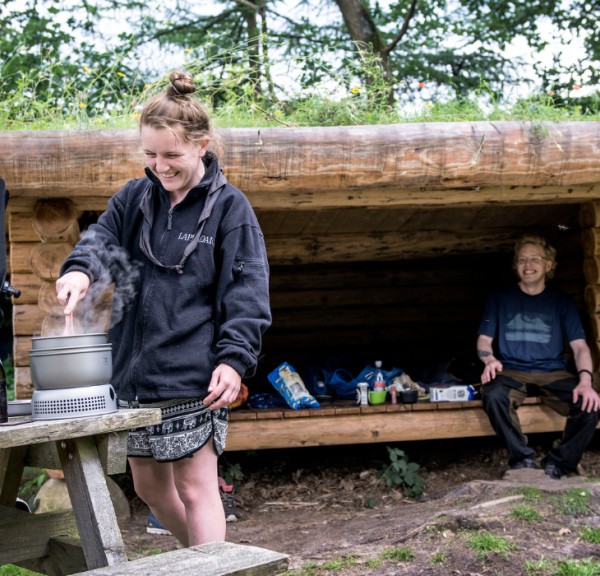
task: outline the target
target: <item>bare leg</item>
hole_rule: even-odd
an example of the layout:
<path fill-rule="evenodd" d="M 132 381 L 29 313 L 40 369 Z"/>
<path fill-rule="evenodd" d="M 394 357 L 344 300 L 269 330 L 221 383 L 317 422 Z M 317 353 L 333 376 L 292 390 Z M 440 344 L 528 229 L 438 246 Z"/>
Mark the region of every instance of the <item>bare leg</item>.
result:
<path fill-rule="evenodd" d="M 137 494 L 150 508 L 156 517 L 179 541 L 185 547 L 189 546 L 186 510 L 179 496 L 175 485 L 173 471 L 173 463 L 159 463 L 153 458 L 140 458 L 130 457 L 129 461 L 131 466 L 135 489 Z"/>
<path fill-rule="evenodd" d="M 173 475 L 178 494 L 185 507 L 189 545 L 192 546 L 217 541 L 224 541 L 225 537 L 226 527 L 224 512 L 219 493 L 218 482 L 217 455 L 214 450 L 212 438 L 202 449 L 194 454 L 192 458 L 187 458 L 173 463 Z"/>

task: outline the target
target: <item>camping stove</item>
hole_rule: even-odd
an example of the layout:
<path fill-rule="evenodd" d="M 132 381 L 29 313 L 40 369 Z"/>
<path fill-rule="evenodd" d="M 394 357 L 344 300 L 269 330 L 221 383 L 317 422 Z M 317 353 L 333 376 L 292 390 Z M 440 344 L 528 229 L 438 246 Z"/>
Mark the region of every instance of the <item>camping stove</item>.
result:
<path fill-rule="evenodd" d="M 50 420 L 68 418 L 78 418 L 88 416 L 93 416 L 112 413 L 117 411 L 117 400 L 115 392 L 111 384 L 51 390 L 37 390 L 33 392 L 31 404 L 32 410 L 31 418 L 42 420 Z"/>

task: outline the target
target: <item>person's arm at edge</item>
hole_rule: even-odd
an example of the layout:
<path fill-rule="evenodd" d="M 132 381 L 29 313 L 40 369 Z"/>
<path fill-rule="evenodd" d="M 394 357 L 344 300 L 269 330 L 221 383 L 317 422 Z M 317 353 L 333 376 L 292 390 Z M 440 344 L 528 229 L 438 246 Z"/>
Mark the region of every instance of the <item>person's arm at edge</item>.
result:
<path fill-rule="evenodd" d="M 492 337 L 480 334 L 477 341 L 477 350 L 478 356 L 484 364 L 485 366 L 481 379 L 483 384 L 487 384 L 496 377 L 496 373 L 502 371 L 503 367 L 500 361 L 495 358 L 492 347 L 493 339 Z"/>
<path fill-rule="evenodd" d="M 579 384 L 573 391 L 573 402 L 576 403 L 580 395 L 582 399 L 582 410 L 587 412 L 598 411 L 600 404 L 600 398 L 596 392 L 592 387 L 592 376 L 585 371 L 593 372 L 593 366 L 589 347 L 584 339 L 577 339 L 569 342 L 574 354 L 575 363 L 579 374 Z"/>

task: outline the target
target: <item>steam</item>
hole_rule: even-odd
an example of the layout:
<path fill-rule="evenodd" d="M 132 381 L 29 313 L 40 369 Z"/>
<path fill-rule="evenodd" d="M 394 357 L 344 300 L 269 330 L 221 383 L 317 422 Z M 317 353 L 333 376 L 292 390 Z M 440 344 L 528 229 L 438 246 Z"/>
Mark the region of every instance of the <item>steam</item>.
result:
<path fill-rule="evenodd" d="M 98 280 L 91 285 L 87 292 L 85 297 L 78 302 L 74 311 L 75 333 L 94 333 L 105 332 L 119 323 L 122 319 L 124 314 L 136 296 L 136 285 L 140 275 L 141 263 L 131 260 L 128 251 L 118 246 L 105 246 L 100 235 L 92 229 L 83 233 L 79 249 L 88 250 L 96 255 L 101 262 L 102 272 Z M 62 334 L 64 330 L 64 326 L 57 326 L 51 330 L 49 336 L 54 336 Z"/>

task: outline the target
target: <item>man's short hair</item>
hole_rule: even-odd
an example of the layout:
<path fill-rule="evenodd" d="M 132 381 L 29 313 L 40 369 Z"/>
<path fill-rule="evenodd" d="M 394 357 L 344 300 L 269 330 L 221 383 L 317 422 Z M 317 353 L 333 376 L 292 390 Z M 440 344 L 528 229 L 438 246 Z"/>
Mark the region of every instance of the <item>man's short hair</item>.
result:
<path fill-rule="evenodd" d="M 546 278 L 549 279 L 553 278 L 556 268 L 556 249 L 549 244 L 545 238 L 534 235 L 525 235 L 515 243 L 514 251 L 513 270 L 517 271 L 517 264 L 520 250 L 526 245 L 529 244 L 540 246 L 544 251 L 544 258 L 552 262 L 553 266 L 546 274 Z"/>

